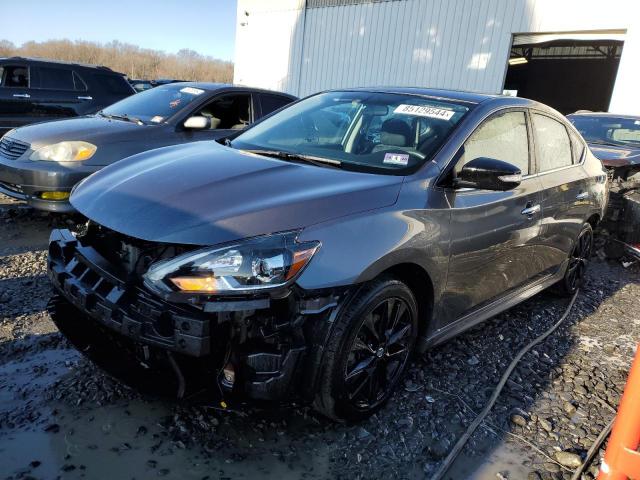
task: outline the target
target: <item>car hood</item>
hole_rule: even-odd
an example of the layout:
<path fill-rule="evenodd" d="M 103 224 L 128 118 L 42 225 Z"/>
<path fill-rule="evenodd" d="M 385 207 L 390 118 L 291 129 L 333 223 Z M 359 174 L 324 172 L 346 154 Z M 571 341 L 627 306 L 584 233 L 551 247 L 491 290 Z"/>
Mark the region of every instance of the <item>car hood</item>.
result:
<path fill-rule="evenodd" d="M 63 141 L 84 141 L 98 145 L 110 142 L 117 137 L 117 141 L 123 141 L 128 140 L 128 132 L 133 137 L 139 137 L 141 130 L 152 128 L 156 126 L 147 126 L 125 121 L 105 118 L 100 116 L 85 116 L 61 120 L 51 121 L 28 125 L 18 128 L 11 134 L 11 138 L 31 144 L 31 148 L 35 149 L 42 146 Z"/>
<path fill-rule="evenodd" d="M 608 146 L 597 144 L 588 144 L 592 152 L 597 158 L 601 160 L 606 167 L 615 167 L 640 164 L 640 149 L 628 147 Z"/>
<path fill-rule="evenodd" d="M 211 245 L 264 234 L 297 229 L 343 216 L 391 205 L 396 201 L 404 177 L 361 173 L 277 160 L 224 147 L 214 142 L 196 142 L 191 144 L 167 147 L 135 155 L 101 170 L 79 184 L 69 201 L 79 212 L 97 223 L 124 234 L 149 241 L 203 245 Z"/>

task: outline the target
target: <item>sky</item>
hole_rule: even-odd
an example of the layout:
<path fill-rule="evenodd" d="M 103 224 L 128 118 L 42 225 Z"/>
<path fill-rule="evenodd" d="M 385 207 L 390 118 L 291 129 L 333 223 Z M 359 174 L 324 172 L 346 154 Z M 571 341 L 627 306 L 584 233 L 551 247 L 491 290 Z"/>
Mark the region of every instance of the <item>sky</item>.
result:
<path fill-rule="evenodd" d="M 172 54 L 185 47 L 202 54 L 225 60 L 233 60 L 234 54 L 236 15 L 236 0 L 59 0 L 0 0 L 0 16 L 3 20 L 0 30 L 0 39 L 9 40 L 18 46 L 27 41 L 44 41 L 52 39 L 89 40 L 103 43 L 116 40 L 146 48 L 162 50 Z M 23 19 L 18 21 L 9 19 Z"/>

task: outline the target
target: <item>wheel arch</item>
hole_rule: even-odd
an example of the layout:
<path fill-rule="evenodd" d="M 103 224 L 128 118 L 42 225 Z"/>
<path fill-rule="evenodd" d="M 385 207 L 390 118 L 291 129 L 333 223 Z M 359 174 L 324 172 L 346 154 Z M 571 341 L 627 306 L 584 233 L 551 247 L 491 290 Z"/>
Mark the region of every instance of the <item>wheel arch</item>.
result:
<path fill-rule="evenodd" d="M 601 219 L 600 215 L 598 213 L 594 213 L 585 221 L 590 224 L 593 230 L 594 228 L 594 231 L 599 223 L 600 223 Z"/>
<path fill-rule="evenodd" d="M 433 316 L 434 300 L 435 296 L 434 291 L 434 284 L 430 275 L 424 267 L 415 263 L 406 262 L 394 265 L 378 273 L 374 278 L 386 277 L 390 277 L 400 281 L 406 284 L 413 294 L 418 306 L 418 322 L 419 326 L 418 337 L 426 337 L 430 323 Z"/>

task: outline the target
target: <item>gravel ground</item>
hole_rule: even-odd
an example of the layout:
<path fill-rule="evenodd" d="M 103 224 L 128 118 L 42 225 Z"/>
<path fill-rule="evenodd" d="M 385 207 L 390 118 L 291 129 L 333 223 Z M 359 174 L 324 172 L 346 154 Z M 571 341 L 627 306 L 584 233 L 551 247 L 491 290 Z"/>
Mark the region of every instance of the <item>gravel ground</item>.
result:
<path fill-rule="evenodd" d="M 138 395 L 100 372 L 65 342 L 50 320 L 45 307 L 51 291 L 45 273 L 46 242 L 50 228 L 73 220 L 34 212 L 0 195 L 0 459 L 0 478 L 178 478 L 182 479 L 229 478 L 390 478 L 428 478 L 486 402 L 501 375 L 518 350 L 557 321 L 569 302 L 545 292 L 414 360 L 404 384 L 381 412 L 360 425 L 335 425 L 298 406 L 266 411 L 232 406 L 224 412 L 214 406 L 188 406 Z M 588 280 L 564 326 L 525 356 L 511 377 L 488 418 L 475 434 L 448 473 L 448 478 L 499 479 L 568 479 L 602 429 L 613 418 L 640 332 L 640 269 L 596 259 L 592 263 Z M 597 473 L 597 460 L 583 477 L 591 480 Z"/>

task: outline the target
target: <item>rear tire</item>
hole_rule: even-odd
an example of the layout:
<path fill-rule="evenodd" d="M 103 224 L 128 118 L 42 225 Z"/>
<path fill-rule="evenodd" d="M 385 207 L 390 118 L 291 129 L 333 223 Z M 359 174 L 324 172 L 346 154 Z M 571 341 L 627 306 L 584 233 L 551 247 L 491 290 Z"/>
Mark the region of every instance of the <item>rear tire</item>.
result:
<path fill-rule="evenodd" d="M 319 391 L 314 402 L 314 408 L 322 414 L 337 421 L 360 420 L 369 416 L 382 407 L 389 398 L 405 370 L 415 345 L 418 331 L 418 312 L 417 303 L 411 291 L 404 283 L 392 278 L 381 278 L 363 286 L 355 295 L 338 317 L 327 344 L 320 379 Z"/>
<path fill-rule="evenodd" d="M 593 231 L 590 223 L 585 223 L 582 227 L 580 232 L 575 242 L 569 257 L 569 264 L 562 280 L 555 285 L 554 291 L 563 296 L 571 296 L 582 286 L 593 247 Z"/>

